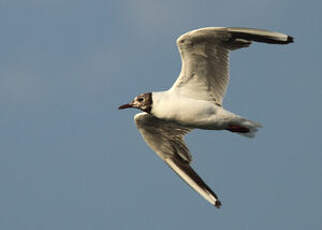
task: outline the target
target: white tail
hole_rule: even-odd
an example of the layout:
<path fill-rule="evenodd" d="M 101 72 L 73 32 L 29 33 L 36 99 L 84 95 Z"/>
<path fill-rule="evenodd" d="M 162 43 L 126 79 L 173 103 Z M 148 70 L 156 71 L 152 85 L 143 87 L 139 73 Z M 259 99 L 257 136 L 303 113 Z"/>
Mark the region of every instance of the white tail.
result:
<path fill-rule="evenodd" d="M 248 120 L 239 116 L 237 116 L 236 120 L 229 125 L 227 129 L 228 130 L 230 131 L 246 137 L 251 138 L 255 137 L 255 133 L 259 130 L 257 129 L 262 127 L 262 125 L 261 124 L 250 120 Z"/>

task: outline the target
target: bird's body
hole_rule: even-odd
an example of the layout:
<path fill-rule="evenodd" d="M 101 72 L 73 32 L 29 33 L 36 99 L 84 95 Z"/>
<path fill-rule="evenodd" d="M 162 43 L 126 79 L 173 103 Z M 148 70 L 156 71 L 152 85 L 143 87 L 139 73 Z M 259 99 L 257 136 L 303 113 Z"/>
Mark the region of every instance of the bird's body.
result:
<path fill-rule="evenodd" d="M 209 127 L 209 129 L 217 129 L 215 128 L 210 128 L 211 125 L 215 124 L 216 116 L 223 109 L 219 106 L 211 102 L 182 96 L 178 93 L 170 91 L 156 92 L 152 92 L 152 98 L 154 106 L 150 112 L 159 118 L 176 122 L 182 125 L 187 126 L 193 128 Z"/>
<path fill-rule="evenodd" d="M 221 204 L 217 196 L 205 183 L 191 167 L 190 163 L 192 158 L 189 150 L 183 140 L 184 135 L 193 129 L 226 130 L 250 137 L 254 137 L 256 131 L 261 127 L 259 123 L 248 120 L 223 108 L 223 100 L 229 80 L 229 51 L 247 47 L 254 41 L 275 44 L 286 44 L 293 42 L 293 38 L 285 34 L 256 29 L 242 28 L 210 27 L 194 30 L 184 34 L 177 39 L 177 44 L 182 61 L 182 68 L 179 77 L 169 90 L 142 94 L 134 98 L 132 102 L 119 107 L 119 109 L 131 108 L 137 108 L 143 111 L 134 117 L 137 127 L 148 145 L 190 186 L 212 204 L 219 208 Z"/>
<path fill-rule="evenodd" d="M 178 124 L 186 127 L 210 130 L 223 130 L 227 128 L 231 122 L 237 124 L 240 117 L 226 110 L 221 106 L 211 101 L 208 101 L 182 96 L 178 93 L 170 91 L 154 92 L 152 94 L 152 100 L 154 105 L 152 108 L 151 113 L 158 118 L 178 123 Z"/>

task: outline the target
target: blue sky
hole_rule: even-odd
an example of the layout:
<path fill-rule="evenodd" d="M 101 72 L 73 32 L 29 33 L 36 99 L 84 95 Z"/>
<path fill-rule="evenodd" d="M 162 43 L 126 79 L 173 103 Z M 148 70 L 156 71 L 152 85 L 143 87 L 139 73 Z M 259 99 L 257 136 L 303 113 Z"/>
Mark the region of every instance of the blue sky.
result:
<path fill-rule="evenodd" d="M 0 5 L 0 25 L 1 31 L 0 54 L 0 229 L 12 230 L 29 229 L 61 229 L 205 229 L 322 229 L 322 144 L 321 140 L 322 116 L 321 100 L 322 96 L 321 59 L 322 18 L 320 1 L 262 0 L 226 1 L 157 1 L 139 0 L 135 1 L 77 0 L 1 0 Z M 295 37 L 295 43 L 285 46 L 258 44 L 231 54 L 231 81 L 224 103 L 227 109 L 264 125 L 255 139 L 250 140 L 227 132 L 203 131 L 195 130 L 185 138 L 194 158 L 192 165 L 222 199 L 223 207 L 218 211 L 182 182 L 147 146 L 136 129 L 133 120 L 134 110 L 118 111 L 117 107 L 142 92 L 164 90 L 171 86 L 180 70 L 180 60 L 175 44 L 176 38 L 184 32 L 205 26 L 237 26 L 261 28 L 287 33 Z"/>

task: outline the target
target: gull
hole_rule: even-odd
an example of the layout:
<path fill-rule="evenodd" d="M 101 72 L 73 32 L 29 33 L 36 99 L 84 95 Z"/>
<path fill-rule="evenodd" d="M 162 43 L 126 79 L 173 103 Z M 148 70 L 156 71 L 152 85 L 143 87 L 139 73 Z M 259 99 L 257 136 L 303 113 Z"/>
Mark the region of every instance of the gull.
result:
<path fill-rule="evenodd" d="M 130 103 L 120 106 L 119 109 L 136 108 L 144 111 L 134 116 L 135 123 L 144 140 L 170 168 L 198 193 L 218 209 L 222 205 L 218 197 L 193 169 L 190 164 L 192 159 L 190 152 L 184 141 L 184 136 L 194 129 L 217 130 L 227 130 L 248 137 L 254 137 L 257 130 L 261 127 L 259 123 L 246 119 L 223 108 L 223 100 L 229 80 L 229 51 L 250 46 L 253 41 L 274 44 L 287 44 L 293 42 L 293 37 L 281 33 L 258 29 L 225 27 L 207 27 L 188 32 L 180 36 L 177 40 L 177 46 L 180 53 L 182 64 L 181 72 L 172 87 L 165 91 L 143 93 L 134 98 Z"/>

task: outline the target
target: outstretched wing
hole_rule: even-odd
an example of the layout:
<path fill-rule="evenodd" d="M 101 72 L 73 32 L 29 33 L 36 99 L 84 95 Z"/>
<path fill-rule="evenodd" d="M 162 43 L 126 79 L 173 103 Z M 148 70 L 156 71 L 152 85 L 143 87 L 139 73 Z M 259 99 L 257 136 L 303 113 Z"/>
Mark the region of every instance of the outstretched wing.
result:
<path fill-rule="evenodd" d="M 182 64 L 182 68 L 178 78 L 171 89 L 179 91 L 181 95 L 192 98 L 210 101 L 221 104 L 226 91 L 229 80 L 229 50 L 234 50 L 239 48 L 248 47 L 252 41 L 276 44 L 286 44 L 293 42 L 293 38 L 285 34 L 264 30 L 245 28 L 209 27 L 191 31 L 180 36 L 177 40 L 177 45 L 181 56 Z"/>
<path fill-rule="evenodd" d="M 212 204 L 219 208 L 221 204 L 216 195 L 205 183 L 191 167 L 190 164 L 192 158 L 189 150 L 185 144 L 183 139 L 185 134 L 192 130 L 190 129 L 182 127 L 177 124 L 159 119 L 152 115 L 145 113 L 139 113 L 134 117 L 137 127 L 146 143 L 158 154 L 160 158 L 164 160 L 183 180 L 197 192 Z"/>

